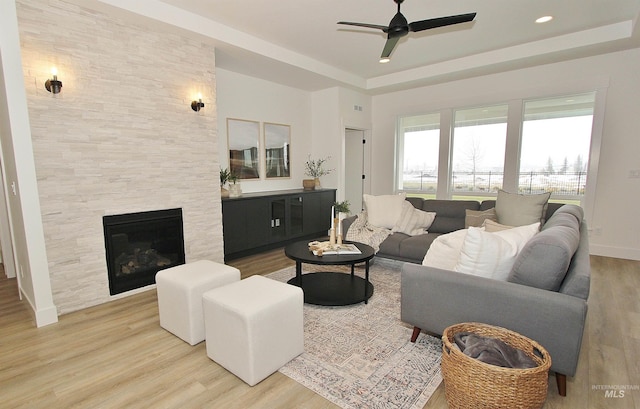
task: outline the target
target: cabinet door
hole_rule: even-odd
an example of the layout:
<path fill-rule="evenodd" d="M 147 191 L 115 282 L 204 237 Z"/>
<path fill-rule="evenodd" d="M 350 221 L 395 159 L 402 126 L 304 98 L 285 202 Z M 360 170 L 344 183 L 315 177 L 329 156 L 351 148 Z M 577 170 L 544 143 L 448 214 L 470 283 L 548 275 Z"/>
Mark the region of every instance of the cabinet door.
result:
<path fill-rule="evenodd" d="M 270 242 L 276 242 L 286 239 L 287 235 L 287 199 L 285 198 L 271 199 L 269 203 L 270 209 Z"/>
<path fill-rule="evenodd" d="M 269 235 L 269 214 L 268 203 L 262 199 L 253 200 L 223 201 L 223 219 L 224 251 L 226 255 L 260 246 L 267 242 Z"/>
<path fill-rule="evenodd" d="M 319 191 L 305 195 L 304 200 L 304 234 L 320 233 L 325 234 L 330 229 L 331 223 L 331 208 L 335 200 L 335 191 L 331 190 L 326 191 Z"/>
<path fill-rule="evenodd" d="M 289 212 L 289 235 L 292 237 L 301 236 L 304 232 L 304 196 L 300 195 L 301 196 L 293 196 L 289 198 L 289 204 L 288 208 Z"/>

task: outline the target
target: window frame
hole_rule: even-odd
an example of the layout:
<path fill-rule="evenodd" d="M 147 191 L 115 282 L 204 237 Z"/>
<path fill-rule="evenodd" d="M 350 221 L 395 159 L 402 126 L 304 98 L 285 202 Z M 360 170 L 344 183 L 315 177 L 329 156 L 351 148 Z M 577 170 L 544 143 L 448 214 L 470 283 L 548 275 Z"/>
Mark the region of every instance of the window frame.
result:
<path fill-rule="evenodd" d="M 591 132 L 591 143 L 588 157 L 587 178 L 584 195 L 571 202 L 578 202 L 585 210 L 586 214 L 590 214 L 594 204 L 595 189 L 597 185 L 598 168 L 603 129 L 607 87 L 608 83 L 597 86 L 574 89 L 569 89 L 560 93 L 535 93 L 526 97 L 478 103 L 467 106 L 458 106 L 439 109 L 429 109 L 422 113 L 415 113 L 398 116 L 396 122 L 396 137 L 394 161 L 394 192 L 405 192 L 409 195 L 423 195 L 420 191 L 399 189 L 399 182 L 402 177 L 403 164 L 398 151 L 402 146 L 400 142 L 402 135 L 401 122 L 402 118 L 440 113 L 440 133 L 438 175 L 438 181 L 435 199 L 454 199 L 454 193 L 452 189 L 452 168 L 454 116 L 455 111 L 485 106 L 508 105 L 504 171 L 502 189 L 512 192 L 517 192 L 519 187 L 520 152 L 522 143 L 522 131 L 524 119 L 524 104 L 528 101 L 549 98 L 594 93 L 595 97 L 593 112 L 593 120 Z M 563 202 L 572 199 L 564 195 L 552 194 L 551 200 Z M 497 197 L 497 192 L 473 196 L 489 199 Z"/>
<path fill-rule="evenodd" d="M 453 179 L 454 173 L 454 150 L 455 144 L 456 112 L 480 110 L 494 110 L 499 107 L 506 107 L 505 138 L 505 148 L 503 162 L 503 180 L 505 175 L 504 167 L 504 163 L 506 160 L 507 151 L 506 150 L 509 114 L 509 104 L 504 102 L 503 103 L 485 104 L 468 107 L 455 108 L 451 109 L 452 118 L 450 124 L 450 151 L 449 164 L 448 191 L 447 198 L 459 197 L 462 201 L 466 198 L 470 199 L 480 197 L 489 199 L 497 196 L 497 192 L 494 194 L 490 194 L 491 190 L 490 189 L 488 194 L 478 191 L 473 191 L 463 192 L 465 191 L 456 192 Z M 488 122 L 482 125 L 487 125 L 493 122 L 489 117 L 480 122 Z M 503 183 L 502 189 L 504 189 L 504 181 Z"/>

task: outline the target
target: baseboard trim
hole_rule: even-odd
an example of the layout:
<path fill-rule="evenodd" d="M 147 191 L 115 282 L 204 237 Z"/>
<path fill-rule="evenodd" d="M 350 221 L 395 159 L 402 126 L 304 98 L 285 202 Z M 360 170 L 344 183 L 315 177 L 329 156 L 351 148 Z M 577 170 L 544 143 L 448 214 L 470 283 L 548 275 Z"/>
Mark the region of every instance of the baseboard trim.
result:
<path fill-rule="evenodd" d="M 590 254 L 593 255 L 608 257 L 631 260 L 640 261 L 640 249 L 626 248 L 590 244 Z"/>
<path fill-rule="evenodd" d="M 27 302 L 29 305 L 30 311 L 36 327 L 41 327 L 53 324 L 58 322 L 58 318 L 57 309 L 54 304 L 45 308 L 37 309 L 30 298 L 25 292 L 20 289 L 22 296 Z"/>
<path fill-rule="evenodd" d="M 41 327 L 57 323 L 58 321 L 57 309 L 55 306 L 51 306 L 43 309 L 36 310 L 35 314 L 36 326 Z"/>

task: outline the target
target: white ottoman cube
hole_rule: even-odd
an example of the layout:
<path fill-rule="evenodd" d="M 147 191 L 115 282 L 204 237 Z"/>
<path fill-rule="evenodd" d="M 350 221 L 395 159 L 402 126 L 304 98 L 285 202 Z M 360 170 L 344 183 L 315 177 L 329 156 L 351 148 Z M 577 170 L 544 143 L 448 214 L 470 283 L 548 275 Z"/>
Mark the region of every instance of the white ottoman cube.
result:
<path fill-rule="evenodd" d="M 303 291 L 298 287 L 280 282 L 258 275 L 254 275 L 238 282 L 206 292 L 203 297 L 206 334 L 206 348 L 208 357 L 227 369 L 252 387 L 302 353 L 304 349 L 303 332 Z"/>
<path fill-rule="evenodd" d="M 204 340 L 205 336 L 204 322 L 202 306 L 202 295 L 207 291 L 240 280 L 240 271 L 233 267 L 206 260 L 202 260 L 158 271 L 155 278 L 156 283 L 160 321 L 160 326 L 192 345 L 196 344 Z"/>

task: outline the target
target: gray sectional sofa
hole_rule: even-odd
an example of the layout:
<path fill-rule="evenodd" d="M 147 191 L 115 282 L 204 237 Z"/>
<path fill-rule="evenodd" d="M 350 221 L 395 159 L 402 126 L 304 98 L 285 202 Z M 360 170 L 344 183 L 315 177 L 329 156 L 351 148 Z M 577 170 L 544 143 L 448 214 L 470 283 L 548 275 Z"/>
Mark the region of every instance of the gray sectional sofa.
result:
<path fill-rule="evenodd" d="M 466 201 L 427 200 L 408 198 L 415 207 L 428 211 L 435 211 L 437 215 L 427 234 L 412 237 L 397 232 L 389 236 L 381 246 L 377 256 L 406 261 L 401 268 L 401 320 L 415 327 L 411 341 L 416 340 L 421 331 L 440 336 L 449 325 L 465 322 L 481 322 L 510 329 L 539 342 L 550 354 L 560 396 L 566 396 L 566 377 L 575 375 L 585 326 L 590 286 L 590 267 L 588 234 L 582 208 L 578 206 L 549 203 L 544 224 L 539 233 L 529 240 L 519 253 L 507 280 L 502 281 L 420 265 L 429 246 L 437 236 L 465 227 L 465 209 L 486 210 L 495 206 L 495 201 L 472 202 Z"/>
<path fill-rule="evenodd" d="M 427 234 L 412 236 L 402 233 L 393 233 L 380 245 L 380 249 L 375 257 L 379 257 L 421 264 L 430 245 L 438 236 L 465 228 L 466 210 L 487 210 L 496 206 L 496 200 L 486 200 L 482 202 L 475 201 L 443 200 L 424 199 L 416 197 L 405 198 L 416 208 L 428 212 L 435 212 L 436 216 Z M 357 216 L 352 216 L 343 220 L 343 236 L 346 237 L 349 226 L 354 222 Z M 548 219 L 563 204 L 549 203 L 545 218 Z"/>

